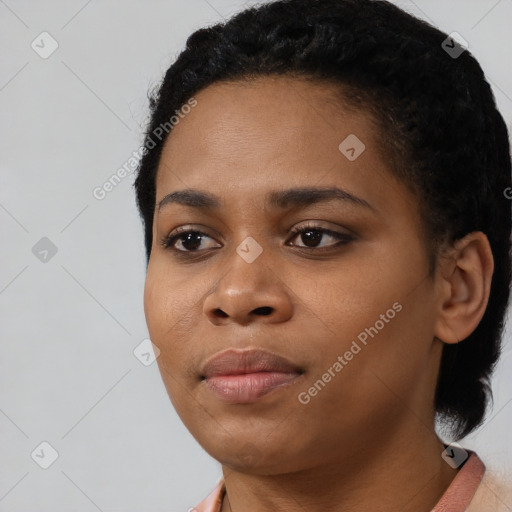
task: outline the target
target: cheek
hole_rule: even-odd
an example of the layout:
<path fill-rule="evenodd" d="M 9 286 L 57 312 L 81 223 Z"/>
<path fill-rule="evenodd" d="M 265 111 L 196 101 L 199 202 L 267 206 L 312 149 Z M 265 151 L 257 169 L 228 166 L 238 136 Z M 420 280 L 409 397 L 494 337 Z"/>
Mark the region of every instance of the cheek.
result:
<path fill-rule="evenodd" d="M 144 308 L 147 325 L 151 340 L 160 348 L 160 357 L 167 367 L 179 368 L 186 353 L 183 348 L 187 346 L 187 338 L 190 334 L 193 324 L 194 295 L 192 291 L 168 278 L 170 274 L 163 272 L 159 272 L 156 265 L 148 269 L 144 291 Z"/>
<path fill-rule="evenodd" d="M 403 412 L 404 407 L 413 407 L 419 392 L 422 395 L 431 377 L 430 371 L 432 338 L 430 312 L 427 306 L 428 298 L 425 294 L 419 294 L 392 303 L 401 308 L 392 309 L 380 308 L 354 338 L 361 350 L 346 367 L 346 381 L 351 383 L 349 400 L 355 408 L 358 403 L 365 404 L 366 409 L 375 411 L 377 417 L 394 409 Z M 340 393 L 345 393 L 346 389 L 341 389 Z"/>
<path fill-rule="evenodd" d="M 408 303 L 404 303 L 401 310 L 383 326 L 377 322 L 381 313 L 386 314 L 386 307 L 373 310 L 365 316 L 348 319 L 354 327 L 349 334 L 331 338 L 332 345 L 321 350 L 324 354 L 308 380 L 300 389 L 302 402 L 309 400 L 307 405 L 298 405 L 302 426 L 307 432 L 318 433 L 322 429 L 322 437 L 327 440 L 326 448 L 342 435 L 356 439 L 362 435 L 372 438 L 374 432 L 391 427 L 401 417 L 408 414 L 417 407 L 416 398 L 421 390 L 428 371 L 429 349 L 428 334 L 421 333 L 421 318 L 409 316 L 414 308 Z M 360 333 L 365 334 L 366 344 L 362 343 L 358 337 Z M 343 362 L 339 363 L 338 356 L 343 357 Z M 334 376 L 329 375 L 329 368 Z"/>
<path fill-rule="evenodd" d="M 379 320 L 379 315 L 385 313 L 401 295 L 400 291 L 395 289 L 382 273 L 374 272 L 370 267 L 362 273 L 361 268 L 349 268 L 345 267 L 325 274 L 321 279 L 309 279 L 298 286 L 294 284 L 293 288 L 300 300 L 300 303 L 305 304 L 315 323 L 315 330 L 320 329 L 319 335 L 323 333 L 328 338 L 336 337 L 342 342 L 350 339 Z M 320 343 L 323 337 L 317 336 Z"/>
<path fill-rule="evenodd" d="M 148 270 L 146 277 L 144 292 L 144 310 L 147 324 L 151 339 L 155 343 L 162 349 L 161 342 L 167 326 L 172 325 L 170 317 L 174 309 L 167 306 L 169 298 L 162 280 L 157 278 L 154 271 Z"/>
<path fill-rule="evenodd" d="M 162 278 L 164 274 L 155 270 L 156 264 L 152 269 L 148 269 L 144 291 L 144 308 L 148 330 L 152 341 L 161 350 L 157 362 L 162 379 L 172 404 L 180 417 L 187 417 L 187 401 L 189 394 L 184 392 L 186 382 L 192 384 L 192 373 L 186 369 L 191 367 L 194 356 L 191 350 L 190 337 L 193 316 L 191 308 L 194 302 L 190 297 L 190 291 L 182 290 L 169 278 Z"/>
<path fill-rule="evenodd" d="M 328 386 L 332 391 L 324 394 L 325 400 L 344 401 L 357 409 L 357 404 L 383 403 L 383 397 L 393 400 L 392 393 L 387 387 L 401 394 L 406 394 L 414 388 L 414 382 L 429 362 L 434 312 L 428 304 L 433 305 L 433 291 L 424 277 L 420 259 L 409 258 L 408 263 L 390 257 L 377 261 L 358 261 L 352 269 L 347 263 L 342 270 L 330 273 L 329 278 L 314 281 L 309 279 L 307 285 L 295 288 L 310 315 L 310 332 L 316 332 L 315 341 L 319 349 L 313 359 L 312 382 L 335 364 L 338 356 L 345 356 L 347 362 Z"/>

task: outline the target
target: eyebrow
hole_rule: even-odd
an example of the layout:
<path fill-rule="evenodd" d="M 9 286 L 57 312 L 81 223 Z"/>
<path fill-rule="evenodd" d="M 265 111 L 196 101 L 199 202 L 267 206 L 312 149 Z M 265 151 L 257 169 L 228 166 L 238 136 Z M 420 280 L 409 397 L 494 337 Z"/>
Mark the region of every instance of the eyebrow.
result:
<path fill-rule="evenodd" d="M 320 188 L 312 187 L 303 187 L 269 192 L 266 196 L 266 201 L 269 206 L 275 209 L 284 209 L 291 206 L 298 209 L 303 208 L 316 203 L 336 200 L 350 203 L 357 206 L 366 208 L 376 212 L 375 208 L 365 200 L 347 191 L 337 187 Z M 171 204 L 179 204 L 184 206 L 206 210 L 219 210 L 221 203 L 221 199 L 217 196 L 208 192 L 195 189 L 185 189 L 166 194 L 158 204 L 157 208 L 159 212 L 165 206 Z"/>

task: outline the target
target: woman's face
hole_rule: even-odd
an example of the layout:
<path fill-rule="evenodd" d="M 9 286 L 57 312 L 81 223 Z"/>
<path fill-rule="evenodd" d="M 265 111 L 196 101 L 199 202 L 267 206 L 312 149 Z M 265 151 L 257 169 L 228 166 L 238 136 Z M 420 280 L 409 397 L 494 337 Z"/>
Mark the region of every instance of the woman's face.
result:
<path fill-rule="evenodd" d="M 342 461 L 363 451 L 377 449 L 393 433 L 422 435 L 433 418 L 432 401 L 442 344 L 435 339 L 435 281 L 428 278 L 427 256 L 421 238 L 417 201 L 389 172 L 377 147 L 375 131 L 367 114 L 348 111 L 336 102 L 332 86 L 281 77 L 246 83 L 214 84 L 196 94 L 197 105 L 176 125 L 166 141 L 157 175 L 152 250 L 147 273 L 144 302 L 150 338 L 160 351 L 158 363 L 169 396 L 184 424 L 207 452 L 227 467 L 257 473 L 274 474 Z M 205 363 L 216 354 L 231 349 L 238 353 L 259 348 L 288 360 L 290 366 L 246 367 L 215 364 L 205 380 Z M 170 194 L 190 189 L 212 197 L 212 201 L 192 199 L 192 194 L 164 198 Z M 178 229 L 205 234 L 183 233 L 165 248 L 160 242 Z M 338 189 L 337 195 L 315 192 Z M 286 195 L 292 189 L 306 192 Z M 304 233 L 292 234 L 297 227 Z"/>

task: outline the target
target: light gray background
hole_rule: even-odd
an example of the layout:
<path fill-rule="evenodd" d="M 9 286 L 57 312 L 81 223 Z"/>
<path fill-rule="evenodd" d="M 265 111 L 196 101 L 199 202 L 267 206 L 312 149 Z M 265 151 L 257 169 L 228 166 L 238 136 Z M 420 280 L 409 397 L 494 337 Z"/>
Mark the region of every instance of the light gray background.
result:
<path fill-rule="evenodd" d="M 157 82 L 184 45 L 187 36 L 197 28 L 220 20 L 252 3 L 239 0 L 137 1 L 90 0 L 56 1 L 0 0 L 0 65 L 1 147 L 0 221 L 2 228 L 0 292 L 1 322 L 0 403 L 0 510 L 5 512 L 74 511 L 184 511 L 205 497 L 221 475 L 220 468 L 198 445 L 178 419 L 165 392 L 156 364 L 144 366 L 132 352 L 148 335 L 142 308 L 145 267 L 142 231 L 131 186 L 135 175 L 130 175 L 101 201 L 94 198 L 91 191 L 106 181 L 140 145 L 147 114 L 147 90 Z M 459 31 L 481 63 L 493 87 L 499 107 L 509 126 L 512 115 L 511 30 L 512 0 L 413 1 L 396 2 L 405 9 L 449 32 Z M 512 460 L 512 376 L 512 357 L 508 335 L 503 357 L 493 382 L 496 403 L 484 426 L 462 443 L 496 465 Z M 30 456 L 43 440 L 55 448 L 60 456 L 48 469 L 41 469 Z M 43 30 L 49 32 L 60 47 L 44 60 L 30 46 Z M 59 251 L 44 264 L 31 250 L 42 237 L 48 237 Z M 39 461 L 50 455 L 43 447 Z"/>

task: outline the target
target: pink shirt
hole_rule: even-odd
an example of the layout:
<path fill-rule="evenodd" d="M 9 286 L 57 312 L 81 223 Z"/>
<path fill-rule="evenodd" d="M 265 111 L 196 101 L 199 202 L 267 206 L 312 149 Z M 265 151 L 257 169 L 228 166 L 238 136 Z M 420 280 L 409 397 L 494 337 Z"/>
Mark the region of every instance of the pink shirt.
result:
<path fill-rule="evenodd" d="M 485 467 L 477 454 L 468 450 L 470 456 L 459 470 L 455 477 L 441 498 L 431 512 L 465 512 L 481 483 L 485 471 Z M 191 510 L 191 512 L 220 512 L 222 503 L 225 493 L 225 489 L 224 480 L 221 478 L 215 488 L 204 500 Z"/>

